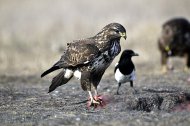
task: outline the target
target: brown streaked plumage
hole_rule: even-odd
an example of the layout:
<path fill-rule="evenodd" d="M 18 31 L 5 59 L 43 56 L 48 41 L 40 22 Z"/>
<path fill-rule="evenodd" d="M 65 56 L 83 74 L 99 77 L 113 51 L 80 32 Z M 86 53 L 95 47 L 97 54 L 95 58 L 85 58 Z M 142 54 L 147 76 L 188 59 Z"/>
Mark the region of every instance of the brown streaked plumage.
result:
<path fill-rule="evenodd" d="M 184 18 L 174 18 L 164 23 L 162 27 L 162 33 L 158 40 L 158 46 L 161 53 L 161 57 L 162 71 L 163 73 L 167 72 L 168 67 L 167 64 L 168 58 L 174 56 L 185 56 L 186 58 L 186 66 L 184 70 L 186 70 L 190 68 L 190 24 L 188 20 Z M 170 69 L 174 68 L 172 67 L 172 65 Z"/>
<path fill-rule="evenodd" d="M 54 71 L 59 69 L 63 69 L 58 75 L 53 78 L 52 83 L 49 89 L 49 93 L 50 92 L 56 89 L 57 87 L 67 83 L 70 79 L 74 76 L 81 80 L 81 85 L 82 89 L 89 92 L 90 98 L 90 105 L 95 104 L 100 104 L 101 101 L 98 100 L 93 98 L 91 91 L 91 90 L 93 86 L 95 90 L 95 95 L 99 95 L 97 93 L 97 87 L 105 71 L 111 63 L 115 57 L 119 54 L 121 49 L 120 44 L 120 38 L 123 37 L 126 39 L 126 31 L 124 27 L 120 24 L 116 23 L 113 23 L 106 25 L 98 34 L 93 37 L 87 39 L 81 40 L 77 40 L 71 43 L 68 43 L 65 51 L 60 60 L 56 63 L 49 69 L 42 74 L 41 77 L 42 77 Z"/>

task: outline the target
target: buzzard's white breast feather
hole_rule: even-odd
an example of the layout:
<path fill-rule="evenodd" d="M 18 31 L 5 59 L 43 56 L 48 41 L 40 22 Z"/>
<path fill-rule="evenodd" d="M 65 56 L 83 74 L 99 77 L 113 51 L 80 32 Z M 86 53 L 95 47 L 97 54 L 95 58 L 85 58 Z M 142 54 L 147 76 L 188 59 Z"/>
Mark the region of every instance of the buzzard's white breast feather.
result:
<path fill-rule="evenodd" d="M 74 73 L 74 75 L 79 81 L 81 78 L 81 72 L 78 70 L 77 69 Z"/>

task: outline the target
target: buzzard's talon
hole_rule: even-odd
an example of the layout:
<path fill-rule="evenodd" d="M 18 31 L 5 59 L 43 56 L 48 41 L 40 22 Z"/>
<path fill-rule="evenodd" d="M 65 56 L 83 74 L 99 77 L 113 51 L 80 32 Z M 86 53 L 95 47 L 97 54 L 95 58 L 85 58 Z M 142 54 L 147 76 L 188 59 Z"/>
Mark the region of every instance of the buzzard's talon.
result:
<path fill-rule="evenodd" d="M 95 100 L 94 98 L 93 100 L 91 100 L 87 102 L 87 106 L 88 108 L 92 107 L 97 108 L 99 104 L 100 106 L 101 103 L 100 102 Z"/>
<path fill-rule="evenodd" d="M 104 98 L 100 95 L 96 95 L 98 96 L 94 96 L 93 99 L 87 102 L 87 106 L 88 108 L 92 107 L 96 108 L 101 107 L 105 107 L 106 103 L 103 99 Z"/>

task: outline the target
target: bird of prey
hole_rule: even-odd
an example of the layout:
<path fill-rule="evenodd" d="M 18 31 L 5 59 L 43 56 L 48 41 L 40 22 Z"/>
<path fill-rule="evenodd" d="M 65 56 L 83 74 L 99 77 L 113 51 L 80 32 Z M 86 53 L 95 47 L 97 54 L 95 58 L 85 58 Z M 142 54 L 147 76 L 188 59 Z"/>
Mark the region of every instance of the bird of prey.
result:
<path fill-rule="evenodd" d="M 131 50 L 124 50 L 122 53 L 122 54 L 118 63 L 116 63 L 114 71 L 115 75 L 115 78 L 118 83 L 117 94 L 119 94 L 119 89 L 122 83 L 130 82 L 130 86 L 133 87 L 133 81 L 134 81 L 136 77 L 135 76 L 135 67 L 131 59 L 133 55 L 134 56 L 138 56 L 138 54 Z"/>
<path fill-rule="evenodd" d="M 88 91 L 90 97 L 89 99 L 88 106 L 96 106 L 101 104 L 102 100 L 100 96 L 97 91 L 97 87 L 105 71 L 111 63 L 116 56 L 120 53 L 121 49 L 120 44 L 120 40 L 122 37 L 126 40 L 126 31 L 124 27 L 120 24 L 118 23 L 111 23 L 107 25 L 99 32 L 99 33 L 92 37 L 86 39 L 80 40 L 76 40 L 70 43 L 67 43 L 67 47 L 64 53 L 61 57 L 61 59 L 57 62 L 49 69 L 42 74 L 41 77 L 43 77 L 48 74 L 56 70 L 61 69 L 63 70 L 57 75 L 53 78 L 51 84 L 49 88 L 49 92 L 51 92 L 57 88 L 57 87 L 67 83 L 70 79 L 74 76 L 80 80 L 81 86 L 84 91 Z M 94 89 L 94 95 L 91 93 L 92 89 Z"/>
<path fill-rule="evenodd" d="M 186 61 L 186 66 L 184 67 L 184 71 L 188 71 L 190 68 L 190 23 L 187 19 L 183 18 L 174 18 L 165 22 L 162 26 L 162 32 L 158 40 L 158 46 L 161 56 L 162 73 L 166 73 L 169 70 L 174 70 L 173 65 L 169 64 L 168 61 L 169 58 L 178 56 L 180 57 L 184 57 Z"/>

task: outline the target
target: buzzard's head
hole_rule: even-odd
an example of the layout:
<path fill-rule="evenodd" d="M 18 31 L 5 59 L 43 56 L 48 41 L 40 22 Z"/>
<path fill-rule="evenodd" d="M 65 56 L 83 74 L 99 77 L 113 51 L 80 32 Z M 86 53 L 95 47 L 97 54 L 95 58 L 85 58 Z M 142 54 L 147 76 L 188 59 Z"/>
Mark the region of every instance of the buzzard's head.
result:
<path fill-rule="evenodd" d="M 117 23 L 111 23 L 107 25 L 97 34 L 100 35 L 106 40 L 109 39 L 107 40 L 116 39 L 118 38 L 119 40 L 122 36 L 125 40 L 127 38 L 126 34 L 126 30 L 125 29 L 121 24 Z"/>

